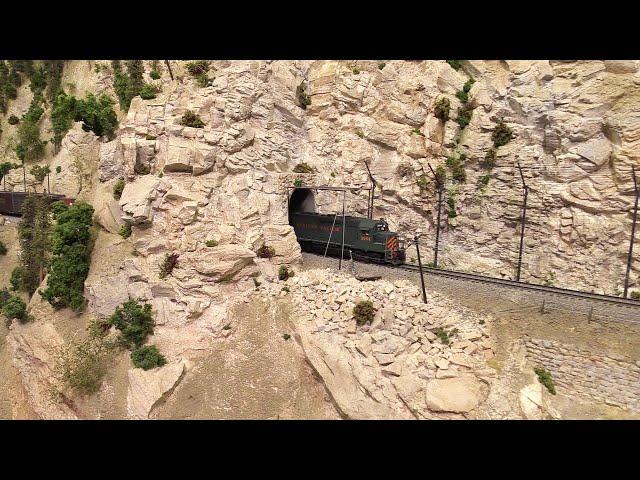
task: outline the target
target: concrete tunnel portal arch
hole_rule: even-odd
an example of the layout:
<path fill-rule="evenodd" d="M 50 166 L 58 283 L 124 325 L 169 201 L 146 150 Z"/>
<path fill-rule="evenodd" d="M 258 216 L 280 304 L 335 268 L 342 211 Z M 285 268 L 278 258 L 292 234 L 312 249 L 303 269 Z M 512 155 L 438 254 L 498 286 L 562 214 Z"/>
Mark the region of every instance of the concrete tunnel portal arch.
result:
<path fill-rule="evenodd" d="M 293 213 L 310 212 L 315 213 L 317 209 L 314 192 L 310 189 L 306 188 L 297 188 L 293 190 L 288 203 L 289 221 L 290 223 L 290 214 Z"/>

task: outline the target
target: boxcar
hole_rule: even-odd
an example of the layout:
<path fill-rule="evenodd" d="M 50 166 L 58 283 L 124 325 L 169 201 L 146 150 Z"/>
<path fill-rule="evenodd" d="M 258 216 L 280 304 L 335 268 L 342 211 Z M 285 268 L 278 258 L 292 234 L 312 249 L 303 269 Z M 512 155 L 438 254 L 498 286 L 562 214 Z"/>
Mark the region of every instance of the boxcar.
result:
<path fill-rule="evenodd" d="M 375 220 L 361 217 L 345 216 L 344 241 L 345 257 L 349 258 L 348 250 L 351 250 L 355 258 L 367 258 L 396 264 L 403 263 L 405 259 L 404 247 L 399 240 L 396 232 L 389 231 L 388 225 L 383 219 Z M 337 215 L 302 212 L 291 214 L 290 219 L 301 247 L 305 251 L 323 252 L 327 249 L 333 254 L 340 254 L 342 243 L 343 216 Z"/>
<path fill-rule="evenodd" d="M 0 214 L 15 216 L 21 216 L 22 205 L 27 195 L 46 196 L 51 203 L 62 200 L 69 205 L 73 204 L 74 199 L 68 198 L 63 195 L 53 194 L 32 193 L 18 192 L 0 192 Z"/>

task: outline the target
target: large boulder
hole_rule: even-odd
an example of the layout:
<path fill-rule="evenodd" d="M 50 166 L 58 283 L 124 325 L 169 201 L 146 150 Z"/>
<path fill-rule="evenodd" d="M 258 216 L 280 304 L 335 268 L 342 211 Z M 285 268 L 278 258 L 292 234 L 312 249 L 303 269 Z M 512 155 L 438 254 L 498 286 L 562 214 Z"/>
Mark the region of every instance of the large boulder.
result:
<path fill-rule="evenodd" d="M 474 376 L 469 375 L 453 378 L 432 380 L 427 384 L 426 393 L 426 400 L 427 406 L 431 411 L 440 412 L 466 413 L 477 407 L 486 395 L 484 384 Z"/>
<path fill-rule="evenodd" d="M 138 368 L 128 370 L 129 385 L 127 397 L 127 407 L 130 417 L 137 419 L 146 419 L 154 407 L 170 394 L 182 378 L 185 368 L 184 362 L 177 362 L 158 368 L 146 371 Z"/>
<path fill-rule="evenodd" d="M 98 171 L 100 181 L 104 182 L 125 176 L 124 174 L 122 147 L 119 138 L 115 140 L 107 143 L 100 144 Z"/>
<path fill-rule="evenodd" d="M 119 202 L 122 209 L 122 220 L 129 223 L 136 224 L 143 224 L 152 222 L 153 216 L 152 203 L 163 195 L 158 189 L 162 181 L 158 178 L 151 175 L 145 175 L 126 185 L 123 191 Z"/>

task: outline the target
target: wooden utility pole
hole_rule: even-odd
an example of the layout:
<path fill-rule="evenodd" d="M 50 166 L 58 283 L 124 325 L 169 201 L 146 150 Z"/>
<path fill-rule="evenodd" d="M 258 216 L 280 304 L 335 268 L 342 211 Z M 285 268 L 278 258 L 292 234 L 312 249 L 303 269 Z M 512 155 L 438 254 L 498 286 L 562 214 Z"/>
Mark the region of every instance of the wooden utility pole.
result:
<path fill-rule="evenodd" d="M 521 224 L 520 242 L 518 264 L 517 268 L 516 281 L 520 282 L 521 272 L 521 267 L 523 254 L 524 240 L 524 233 L 526 222 L 526 212 L 528 192 L 528 187 L 526 184 L 519 161 L 518 166 L 523 186 L 524 195 L 523 200 L 523 206 Z"/>
<path fill-rule="evenodd" d="M 343 190 L 343 205 L 342 212 L 343 220 L 342 233 L 342 237 L 341 254 L 339 262 L 339 270 L 341 269 L 341 265 L 343 257 L 344 250 L 345 236 L 345 226 L 346 222 L 345 217 L 345 209 L 346 195 L 346 191 Z"/>
<path fill-rule="evenodd" d="M 171 80 L 173 81 L 174 79 L 171 67 L 169 61 L 170 60 L 164 60 L 166 66 L 168 70 Z"/>
<path fill-rule="evenodd" d="M 419 249 L 418 236 L 416 235 L 415 234 L 414 239 L 415 243 L 417 252 L 418 262 L 421 282 L 422 292 L 423 301 L 426 305 L 427 301 L 426 293 L 423 274 L 423 270 L 422 266 L 420 253 Z"/>
<path fill-rule="evenodd" d="M 639 194 L 635 172 L 634 166 L 632 166 L 632 176 L 634 184 L 634 190 L 635 198 L 633 216 L 631 236 L 628 255 L 624 289 L 624 298 L 627 298 L 630 271 L 632 263 L 633 249 L 635 237 L 635 232 L 636 228 Z"/>
<path fill-rule="evenodd" d="M 438 191 L 438 208 L 437 217 L 436 234 L 434 252 L 434 268 L 438 268 L 438 258 L 439 242 L 441 219 L 441 211 L 442 199 L 443 187 L 441 179 L 437 176 L 435 172 L 429 163 L 427 163 L 434 177 Z"/>

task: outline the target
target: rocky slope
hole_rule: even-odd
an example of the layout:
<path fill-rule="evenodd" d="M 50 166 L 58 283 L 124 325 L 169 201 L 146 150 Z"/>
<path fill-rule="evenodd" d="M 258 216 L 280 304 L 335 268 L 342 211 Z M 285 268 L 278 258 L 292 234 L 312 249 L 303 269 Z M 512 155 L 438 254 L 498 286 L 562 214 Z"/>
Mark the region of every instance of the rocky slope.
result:
<path fill-rule="evenodd" d="M 286 217 L 286 187 L 299 178 L 305 183 L 369 187 L 365 160 L 379 185 L 373 216 L 386 218 L 392 227 L 408 236 L 421 229 L 427 249 L 435 234 L 436 194 L 430 178 L 421 189 L 418 180 L 454 152 L 466 153 L 466 183 L 448 183 L 446 196 L 455 198 L 457 217 L 443 220 L 442 264 L 457 269 L 513 277 L 518 250 L 521 185 L 515 162 L 520 162 L 530 189 L 523 280 L 541 282 L 555 277 L 556 285 L 613 293 L 621 288 L 629 238 L 632 198 L 631 165 L 636 165 L 640 103 L 637 97 L 638 62 L 467 61 L 458 72 L 444 61 L 403 62 L 339 61 L 212 61 L 212 84 L 202 88 L 186 71 L 184 62 L 173 61 L 173 82 L 164 66 L 160 80 L 144 79 L 162 89 L 155 100 L 134 99 L 128 112 L 122 113 L 116 139 L 107 142 L 75 124 L 55 156 L 49 148 L 44 163 L 62 170 L 51 175 L 51 189 L 93 203 L 104 249 L 95 255 L 86 287 L 88 318 L 104 318 L 129 297 L 152 303 L 158 327 L 153 338 L 177 371 L 226 337 L 225 323 L 233 306 L 258 283 L 275 277 L 279 264 L 294 265 L 300 261 L 300 250 Z M 47 327 L 13 325 L 9 334 L 16 365 L 21 366 L 31 402 L 43 406 L 49 360 L 40 347 L 60 339 L 59 328 L 42 314 Z M 65 64 L 63 88 L 79 96 L 86 92 L 114 94 L 112 72 L 93 68 L 110 62 L 76 61 Z M 477 189 L 478 178 L 487 173 L 481 166 L 497 122 L 501 117 L 513 131 L 515 139 L 497 149 L 497 165 L 485 190 Z M 1 121 L 0 149 L 11 160 L 11 139 L 17 128 L 6 123 L 9 115 L 25 113 L 31 97 L 25 84 Z M 475 80 L 467 101 L 474 108 L 469 125 L 462 130 L 455 121 L 460 102 L 455 95 L 472 76 Z M 181 256 L 174 274 L 161 280 L 157 272 L 164 255 L 173 251 Z M 451 120 L 443 122 L 433 115 L 434 103 L 444 96 L 451 100 Z M 349 197 L 347 208 L 353 215 L 366 213 L 366 193 Z M 319 211 L 336 212 L 337 197 L 320 193 L 315 198 Z M 205 128 L 182 127 L 179 120 L 188 109 L 199 114 Z M 303 110 L 296 101 L 296 88 L 304 81 L 312 103 Z M 14 170 L 6 178 L 7 189 L 22 190 L 22 171 Z M 69 408 L 55 411 L 42 407 L 37 414 L 56 418 L 76 415 Z M 272 260 L 257 258 L 255 251 L 264 244 L 276 248 Z M 116 201 L 110 192 L 119 177 L 127 181 L 122 197 Z M 133 237 L 125 241 L 115 236 L 124 223 L 132 224 Z M 290 173 L 300 161 L 317 169 L 315 174 Z M 130 398 L 143 398 L 137 377 L 130 382 Z M 27 174 L 27 188 L 43 186 Z M 30 309 L 38 311 L 39 299 L 34 297 Z M 635 287 L 638 272 L 634 268 L 630 279 Z M 206 240 L 217 240 L 217 247 L 206 247 Z M 45 113 L 42 131 L 47 132 L 48 117 Z"/>

